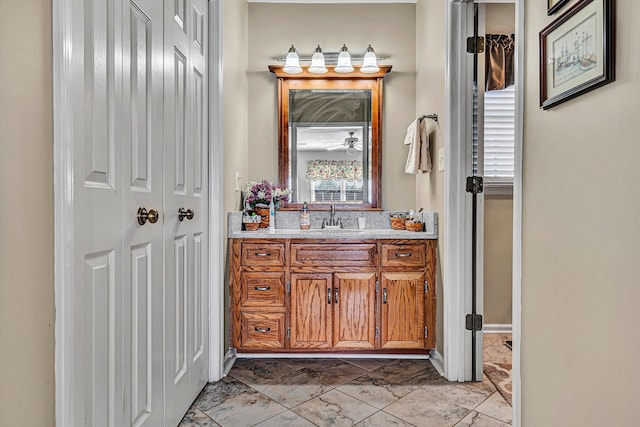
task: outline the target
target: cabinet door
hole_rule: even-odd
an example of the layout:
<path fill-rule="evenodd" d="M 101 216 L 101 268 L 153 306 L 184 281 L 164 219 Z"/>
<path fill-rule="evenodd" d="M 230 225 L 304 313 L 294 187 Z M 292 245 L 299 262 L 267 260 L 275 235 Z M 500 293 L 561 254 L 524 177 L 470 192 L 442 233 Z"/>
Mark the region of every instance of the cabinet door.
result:
<path fill-rule="evenodd" d="M 425 276 L 423 272 L 400 272 L 398 273 L 382 273 L 382 303 L 381 348 L 386 349 L 424 349 L 425 340 L 424 319 L 424 284 Z"/>
<path fill-rule="evenodd" d="M 363 273 L 334 273 L 334 293 L 333 346 L 338 349 L 373 349 L 375 345 L 375 272 L 367 272 Z"/>
<path fill-rule="evenodd" d="M 290 326 L 290 348 L 295 349 L 326 349 L 332 347 L 332 320 L 331 311 L 333 298 L 331 273 L 317 274 L 299 274 L 293 273 L 291 277 Z"/>

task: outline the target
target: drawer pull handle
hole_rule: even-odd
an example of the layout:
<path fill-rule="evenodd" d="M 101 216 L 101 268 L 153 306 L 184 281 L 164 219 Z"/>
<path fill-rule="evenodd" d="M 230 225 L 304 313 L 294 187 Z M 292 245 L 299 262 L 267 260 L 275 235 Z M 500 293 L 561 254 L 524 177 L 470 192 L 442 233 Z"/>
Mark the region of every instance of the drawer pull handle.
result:
<path fill-rule="evenodd" d="M 271 287 L 269 286 L 264 287 L 256 286 L 254 289 L 258 291 L 267 291 L 271 289 Z"/>
<path fill-rule="evenodd" d="M 400 258 L 411 257 L 412 254 L 410 253 L 396 253 L 395 256 Z"/>
<path fill-rule="evenodd" d="M 254 328 L 256 332 L 265 333 L 266 333 L 271 331 L 271 328 L 264 328 L 256 327 Z"/>
<path fill-rule="evenodd" d="M 255 253 L 254 255 L 258 257 L 266 257 L 271 255 L 272 254 L 268 253 L 264 252 L 266 253 Z"/>
<path fill-rule="evenodd" d="M 383 288 L 383 304 L 386 304 L 387 302 L 387 289 L 385 288 Z"/>

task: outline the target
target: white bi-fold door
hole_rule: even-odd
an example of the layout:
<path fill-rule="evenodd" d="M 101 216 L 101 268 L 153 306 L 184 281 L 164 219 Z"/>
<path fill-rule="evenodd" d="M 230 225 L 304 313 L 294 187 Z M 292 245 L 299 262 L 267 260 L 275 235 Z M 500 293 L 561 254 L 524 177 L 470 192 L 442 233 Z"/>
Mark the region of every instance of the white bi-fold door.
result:
<path fill-rule="evenodd" d="M 73 109 L 72 155 L 73 187 L 69 193 L 73 208 L 73 276 L 69 287 L 73 349 L 70 364 L 70 416 L 73 426 L 175 426 L 206 382 L 208 357 L 207 328 L 208 273 L 207 250 L 208 187 L 207 82 L 206 58 L 207 44 L 207 3 L 203 0 L 94 0 L 74 3 L 68 49 L 70 82 L 66 89 Z"/>

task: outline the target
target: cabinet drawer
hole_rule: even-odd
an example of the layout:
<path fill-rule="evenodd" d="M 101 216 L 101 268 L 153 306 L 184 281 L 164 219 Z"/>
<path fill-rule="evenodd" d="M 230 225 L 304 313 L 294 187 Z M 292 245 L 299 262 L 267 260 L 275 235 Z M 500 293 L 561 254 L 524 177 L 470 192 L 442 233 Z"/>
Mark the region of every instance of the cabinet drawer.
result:
<path fill-rule="evenodd" d="M 381 244 L 381 263 L 382 267 L 397 267 L 424 268 L 426 264 L 426 249 L 424 244 L 405 244 L 401 245 L 389 244 Z"/>
<path fill-rule="evenodd" d="M 291 244 L 291 265 L 299 267 L 304 266 L 343 266 L 366 267 L 374 267 L 376 250 L 375 244 L 326 244 L 322 245 L 314 244 Z"/>
<path fill-rule="evenodd" d="M 285 340 L 284 322 L 285 318 L 285 313 L 249 313 L 243 312 L 241 315 L 241 349 L 269 349 L 284 348 Z"/>
<path fill-rule="evenodd" d="M 243 241 L 241 252 L 241 262 L 242 266 L 277 266 L 284 267 L 285 263 L 285 247 L 284 243 L 244 243 Z"/>
<path fill-rule="evenodd" d="M 241 303 L 243 308 L 252 307 L 270 308 L 277 307 L 284 307 L 284 287 L 285 277 L 284 272 L 243 272 L 241 275 Z"/>

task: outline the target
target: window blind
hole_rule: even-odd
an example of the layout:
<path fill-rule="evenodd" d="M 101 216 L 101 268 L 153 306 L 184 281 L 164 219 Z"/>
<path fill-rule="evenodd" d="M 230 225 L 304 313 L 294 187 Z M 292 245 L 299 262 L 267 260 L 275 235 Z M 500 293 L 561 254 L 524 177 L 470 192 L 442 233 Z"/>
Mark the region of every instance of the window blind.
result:
<path fill-rule="evenodd" d="M 486 183 L 512 183 L 514 175 L 515 114 L 515 84 L 504 89 L 485 92 L 484 97 L 484 177 Z"/>

